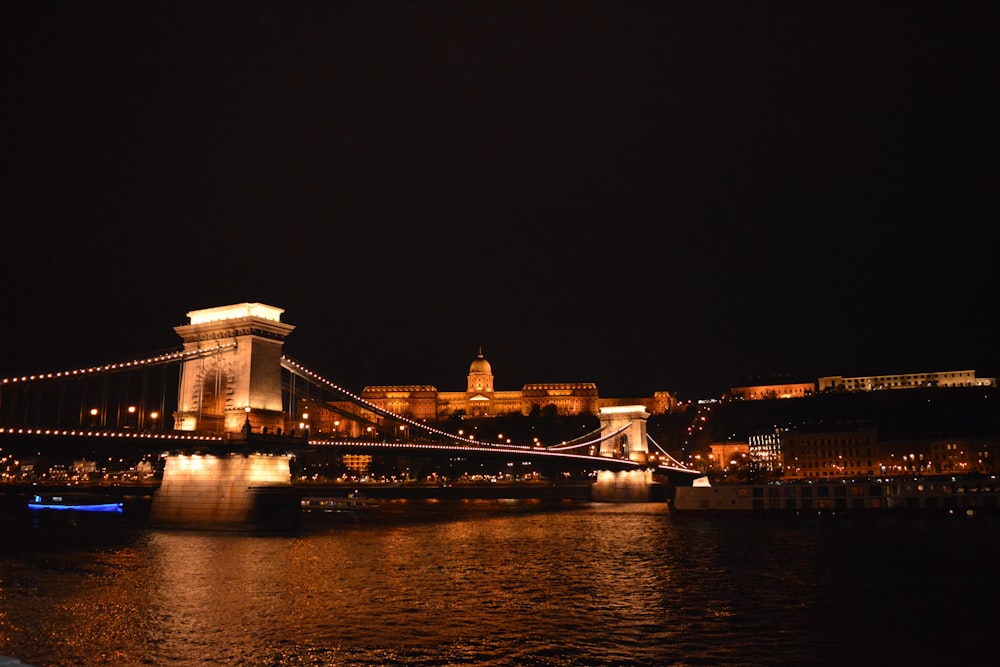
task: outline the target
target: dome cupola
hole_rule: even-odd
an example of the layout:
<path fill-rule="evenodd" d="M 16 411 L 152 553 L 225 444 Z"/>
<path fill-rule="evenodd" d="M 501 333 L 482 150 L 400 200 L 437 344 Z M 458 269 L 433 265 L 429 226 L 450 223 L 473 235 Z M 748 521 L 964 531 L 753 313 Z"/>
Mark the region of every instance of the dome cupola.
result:
<path fill-rule="evenodd" d="M 482 373 L 491 374 L 492 372 L 491 365 L 484 357 L 481 349 L 476 359 L 472 361 L 469 370 L 470 373 Z"/>
<path fill-rule="evenodd" d="M 469 366 L 467 391 L 471 393 L 493 392 L 493 377 L 491 364 L 484 358 L 481 347 L 479 353 Z"/>

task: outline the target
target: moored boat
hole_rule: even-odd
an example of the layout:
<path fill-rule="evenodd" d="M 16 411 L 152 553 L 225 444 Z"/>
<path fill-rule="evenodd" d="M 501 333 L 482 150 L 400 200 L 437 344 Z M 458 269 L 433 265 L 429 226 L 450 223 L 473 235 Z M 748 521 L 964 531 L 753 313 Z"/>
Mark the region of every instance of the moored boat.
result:
<path fill-rule="evenodd" d="M 370 499 L 359 493 L 353 493 L 345 497 L 305 497 L 300 500 L 303 511 L 344 512 L 360 512 L 376 510 L 381 506 L 377 500 Z"/>
<path fill-rule="evenodd" d="M 98 494 L 86 493 L 50 493 L 48 494 L 34 494 L 28 502 L 28 508 L 32 510 L 48 510 L 90 512 L 123 512 L 124 503 L 114 498 Z"/>
<path fill-rule="evenodd" d="M 668 509 L 672 515 L 812 515 L 881 512 L 941 511 L 953 514 L 997 513 L 1000 508 L 1000 484 L 996 478 L 966 479 L 950 477 L 939 478 L 838 480 L 744 483 L 711 485 L 706 478 L 699 478 L 690 486 L 677 487 L 672 498 L 668 499 Z"/>

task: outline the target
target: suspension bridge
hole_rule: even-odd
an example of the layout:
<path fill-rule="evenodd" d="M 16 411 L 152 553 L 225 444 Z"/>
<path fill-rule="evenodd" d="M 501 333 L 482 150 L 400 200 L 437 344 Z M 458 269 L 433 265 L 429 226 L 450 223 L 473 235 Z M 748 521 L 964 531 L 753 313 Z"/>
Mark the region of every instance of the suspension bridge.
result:
<path fill-rule="evenodd" d="M 205 496 L 218 492 L 219 471 L 198 476 L 208 463 L 233 469 L 234 461 L 253 462 L 221 475 L 244 489 L 290 485 L 289 461 L 307 451 L 333 455 L 477 457 L 481 459 L 535 462 L 551 468 L 589 469 L 596 473 L 595 497 L 602 500 L 643 500 L 655 474 L 667 479 L 689 479 L 694 472 L 673 458 L 646 434 L 644 406 L 601 408 L 598 429 L 559 443 L 488 441 L 450 426 L 390 412 L 284 354 L 282 346 L 294 327 L 280 320 L 283 310 L 258 303 L 244 303 L 189 312 L 190 323 L 173 328 L 183 341 L 181 348 L 132 360 L 0 379 L 0 447 L 28 443 L 37 448 L 82 449 L 112 445 L 120 451 L 159 452 L 167 459 L 159 497 L 173 497 L 180 508 L 183 497 Z"/>

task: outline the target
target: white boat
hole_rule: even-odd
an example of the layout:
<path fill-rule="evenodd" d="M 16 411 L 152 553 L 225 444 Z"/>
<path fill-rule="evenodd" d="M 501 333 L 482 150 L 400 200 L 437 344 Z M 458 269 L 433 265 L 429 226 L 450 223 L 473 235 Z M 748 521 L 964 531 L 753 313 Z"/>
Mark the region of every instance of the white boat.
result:
<path fill-rule="evenodd" d="M 710 485 L 707 478 L 697 478 L 691 486 L 676 486 L 673 498 L 668 499 L 668 509 L 672 515 L 789 515 L 840 514 L 879 511 L 883 512 L 942 511 L 954 514 L 997 513 L 1000 508 L 1000 483 L 996 478 L 964 479 L 949 477 L 926 478 L 888 478 L 882 479 L 764 482 Z"/>

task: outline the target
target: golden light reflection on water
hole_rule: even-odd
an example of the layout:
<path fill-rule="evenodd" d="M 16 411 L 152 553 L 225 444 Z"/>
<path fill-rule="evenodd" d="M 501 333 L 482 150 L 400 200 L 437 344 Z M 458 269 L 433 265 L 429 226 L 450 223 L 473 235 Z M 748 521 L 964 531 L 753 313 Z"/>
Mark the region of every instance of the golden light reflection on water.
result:
<path fill-rule="evenodd" d="M 578 631 L 617 622 L 622 615 L 642 616 L 642 623 L 655 623 L 647 595 L 657 576 L 650 566 L 650 550 L 655 548 L 631 521 L 620 521 L 616 530 L 594 530 L 593 517 L 561 515 L 564 528 L 574 534 L 573 557 L 567 559 L 565 535 L 555 534 L 546 516 L 478 516 L 461 520 L 388 526 L 376 531 L 349 526 L 308 536 L 278 537 L 162 532 L 151 535 L 149 548 L 155 573 L 153 602 L 157 659 L 179 661 L 209 654 L 216 660 L 247 660 L 298 640 L 348 652 L 359 648 L 392 651 L 461 644 L 471 639 L 504 642 L 513 628 L 528 628 L 542 636 L 550 625 Z"/>
<path fill-rule="evenodd" d="M 522 665 L 614 665 L 802 663 L 819 654 L 846 650 L 847 644 L 832 641 L 827 618 L 837 618 L 839 636 L 873 642 L 879 607 L 859 607 L 851 587 L 871 588 L 907 567 L 899 554 L 920 553 L 912 571 L 966 571 L 979 553 L 995 560 L 999 530 L 965 534 L 980 524 L 936 524 L 933 534 L 963 548 L 937 549 L 908 524 L 796 522 L 788 525 L 738 522 L 673 522 L 657 504 L 591 505 L 561 511 L 517 512 L 491 504 L 436 506 L 408 503 L 406 517 L 384 523 L 318 522 L 291 536 L 150 530 L 145 527 L 96 533 L 76 527 L 26 528 L 0 536 L 0 653 L 40 667 L 103 665 Z M 944 622 L 961 629 L 975 627 L 975 617 L 955 609 Z M 952 589 L 972 599 L 970 585 L 955 576 Z M 891 601 L 903 616 L 911 606 L 901 597 Z M 921 550 L 901 550 L 899 546 L 919 537 Z M 880 595 L 905 596 L 905 589 L 891 588 Z"/>

